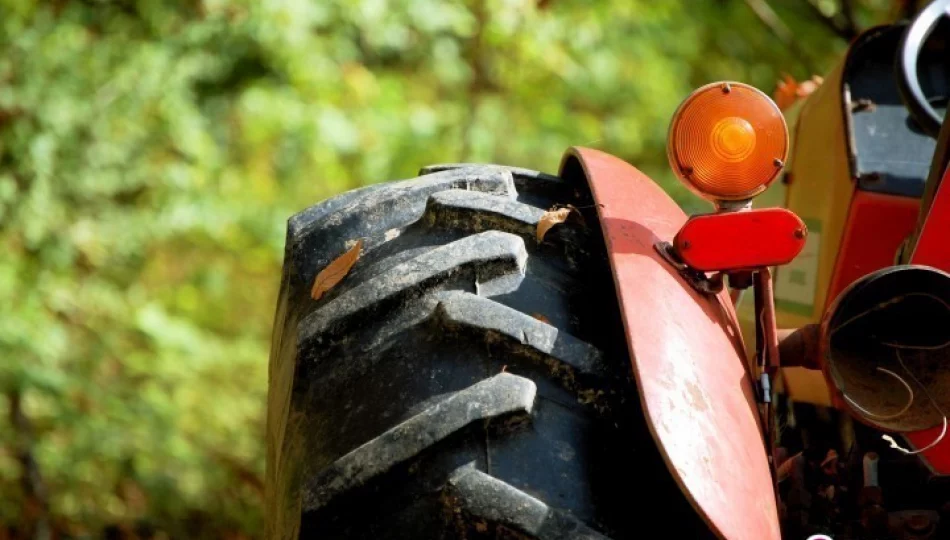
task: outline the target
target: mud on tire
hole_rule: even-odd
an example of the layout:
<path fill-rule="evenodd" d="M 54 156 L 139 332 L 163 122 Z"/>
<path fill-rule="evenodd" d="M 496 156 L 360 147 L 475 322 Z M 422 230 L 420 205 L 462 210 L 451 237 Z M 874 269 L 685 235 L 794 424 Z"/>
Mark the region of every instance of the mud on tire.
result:
<path fill-rule="evenodd" d="M 420 178 L 358 189 L 312 207 L 290 218 L 270 363 L 267 492 L 270 537 L 369 538 L 632 538 L 651 530 L 694 538 L 705 530 L 669 475 L 643 422 L 634 388 L 613 285 L 595 211 L 583 179 L 563 179 L 523 169 L 478 165 L 446 165 L 423 168 Z M 361 238 L 364 252 L 345 279 L 317 302 L 308 296 L 315 274 Z M 534 233 L 544 211 L 556 204 L 573 204 L 583 215 L 551 229 L 539 244 Z"/>

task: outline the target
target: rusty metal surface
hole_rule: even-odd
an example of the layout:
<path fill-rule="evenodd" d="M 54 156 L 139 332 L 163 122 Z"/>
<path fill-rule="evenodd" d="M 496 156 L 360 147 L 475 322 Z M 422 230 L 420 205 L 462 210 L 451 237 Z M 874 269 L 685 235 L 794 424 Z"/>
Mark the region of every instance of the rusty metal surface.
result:
<path fill-rule="evenodd" d="M 565 177 L 585 176 L 591 186 L 605 236 L 624 321 L 634 372 L 648 424 L 672 474 L 689 500 L 716 533 L 724 538 L 766 540 L 780 537 L 776 502 L 753 389 L 732 304 L 726 292 L 707 297 L 691 288 L 674 268 L 664 262 L 653 246 L 659 241 L 671 241 L 687 217 L 662 189 L 637 169 L 619 159 L 594 149 L 573 148 L 566 153 L 560 172 Z"/>
<path fill-rule="evenodd" d="M 768 268 L 762 268 L 755 272 L 755 298 L 757 326 L 757 357 L 760 369 L 771 375 L 775 373 L 779 367 L 778 336 L 774 298 L 774 290 L 771 272 Z"/>
<path fill-rule="evenodd" d="M 814 370 L 821 370 L 821 365 L 819 361 L 820 349 L 820 324 L 810 324 L 794 330 L 779 330 L 778 335 L 779 342 L 778 346 L 782 367 L 802 367 Z"/>
<path fill-rule="evenodd" d="M 765 427 L 766 453 L 771 457 L 769 464 L 773 490 L 777 499 L 778 495 L 775 489 L 777 485 L 777 472 L 775 468 L 775 452 L 774 443 L 776 435 L 775 415 L 773 411 L 773 385 L 779 370 L 780 365 L 773 282 L 771 272 L 766 266 L 754 272 L 754 283 L 756 326 L 756 359 L 759 381 L 757 388 L 761 419 Z"/>

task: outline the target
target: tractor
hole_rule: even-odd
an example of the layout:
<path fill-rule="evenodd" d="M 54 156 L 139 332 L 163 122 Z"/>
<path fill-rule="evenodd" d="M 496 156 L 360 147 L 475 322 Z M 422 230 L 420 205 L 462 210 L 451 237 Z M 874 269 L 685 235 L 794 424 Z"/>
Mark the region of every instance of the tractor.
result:
<path fill-rule="evenodd" d="M 500 165 L 448 164 L 423 167 L 418 178 L 364 187 L 312 206 L 289 219 L 269 369 L 266 493 L 269 537 L 408 539 L 449 538 L 613 539 L 642 537 L 755 539 L 950 538 L 950 366 L 943 367 L 950 341 L 950 122 L 943 120 L 950 88 L 950 0 L 935 0 L 912 21 L 873 28 L 854 40 L 844 58 L 796 110 L 790 136 L 782 110 L 763 92 L 740 82 L 709 83 L 688 96 L 671 119 L 667 149 L 672 170 L 687 187 L 713 204 L 711 212 L 688 216 L 651 178 L 617 157 L 581 146 L 566 150 L 557 175 Z"/>

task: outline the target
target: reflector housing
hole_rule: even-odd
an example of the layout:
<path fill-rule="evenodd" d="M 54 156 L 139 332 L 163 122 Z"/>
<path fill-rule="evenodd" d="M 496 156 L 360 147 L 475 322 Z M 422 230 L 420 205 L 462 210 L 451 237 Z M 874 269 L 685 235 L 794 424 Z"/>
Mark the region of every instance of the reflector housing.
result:
<path fill-rule="evenodd" d="M 751 269 L 787 264 L 799 254 L 803 248 L 807 237 L 807 228 L 800 218 L 788 210 L 777 208 L 770 208 L 693 216 L 687 221 L 674 238 L 675 251 L 689 267 L 705 272 Z"/>
<path fill-rule="evenodd" d="M 692 190 L 706 199 L 732 201 L 749 199 L 765 190 L 784 166 L 789 144 L 786 124 L 780 110 L 768 96 L 751 86 L 735 82 L 720 82 L 701 87 L 691 94 L 679 107 L 673 117 L 669 131 L 667 149 L 671 166 L 679 178 Z"/>

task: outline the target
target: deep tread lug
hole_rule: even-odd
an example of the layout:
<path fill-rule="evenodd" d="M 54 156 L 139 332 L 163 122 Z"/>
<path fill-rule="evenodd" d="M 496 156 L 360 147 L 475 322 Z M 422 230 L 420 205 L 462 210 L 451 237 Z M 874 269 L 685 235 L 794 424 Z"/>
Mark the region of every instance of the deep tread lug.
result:
<path fill-rule="evenodd" d="M 423 167 L 419 171 L 420 176 L 430 175 L 436 173 L 455 170 L 464 169 L 486 167 L 490 167 L 508 171 L 514 176 L 526 179 L 535 179 L 547 182 L 565 183 L 564 180 L 556 176 L 530 169 L 518 167 L 472 163 L 447 163 L 443 164 L 435 164 Z"/>
<path fill-rule="evenodd" d="M 519 194 L 518 199 L 543 209 L 549 209 L 552 204 L 559 203 L 564 204 L 569 203 L 578 204 L 580 195 L 571 183 L 559 177 L 534 170 L 517 167 L 464 163 L 433 164 L 421 169 L 419 175 L 428 175 L 441 173 L 454 170 L 465 170 L 476 167 L 492 167 L 509 172 L 513 177 L 514 184 Z M 586 198 L 583 204 L 587 204 Z"/>
<path fill-rule="evenodd" d="M 448 170 L 419 179 L 403 181 L 365 188 L 341 196 L 341 200 L 332 199 L 303 211 L 289 218 L 286 252 L 293 262 L 302 283 L 310 283 L 318 271 L 345 250 L 347 241 L 379 235 L 394 229 L 399 229 L 416 221 L 422 215 L 429 195 L 440 191 L 458 189 L 480 192 L 512 199 L 518 195 L 510 171 L 494 167 L 483 166 Z"/>
<path fill-rule="evenodd" d="M 364 336 L 359 345 L 361 362 L 350 362 L 326 373 L 320 379 L 320 386 L 348 384 L 376 365 L 369 359 L 387 347 L 390 339 L 403 332 L 425 332 L 424 325 L 435 325 L 440 333 L 462 331 L 479 336 L 482 341 L 503 343 L 510 353 L 547 366 L 551 373 L 558 375 L 557 380 L 560 385 L 576 395 L 579 391 L 611 388 L 615 385 L 602 352 L 596 347 L 533 317 L 488 298 L 461 291 L 442 291 L 427 296 L 420 305 L 405 311 L 378 332 Z M 347 354 L 331 347 L 321 351 L 321 357 L 338 357 Z"/>
<path fill-rule="evenodd" d="M 298 327 L 301 345 L 331 330 L 336 326 L 360 313 L 369 311 L 380 303 L 432 287 L 437 281 L 447 279 L 461 272 L 463 268 L 470 267 L 476 271 L 475 279 L 485 280 L 509 274 L 524 275 L 527 256 L 523 240 L 519 237 L 505 232 L 489 231 L 466 237 L 429 251 L 422 255 L 392 268 L 357 285 L 323 305 L 304 319 Z"/>
<path fill-rule="evenodd" d="M 531 380 L 507 373 L 501 373 L 458 392 L 430 406 L 426 409 L 345 455 L 308 481 L 303 494 L 303 511 L 313 511 L 325 506 L 335 497 L 361 485 L 401 463 L 405 462 L 458 431 L 475 422 L 515 414 L 530 414 L 534 405 L 536 386 Z"/>
<path fill-rule="evenodd" d="M 503 200 L 489 195 L 459 190 L 448 190 L 430 195 L 424 218 L 433 225 L 475 232 L 494 229 L 513 233 L 534 240 L 537 224 L 544 212 L 537 208 L 511 200 Z"/>
<path fill-rule="evenodd" d="M 486 298 L 459 291 L 448 291 L 434 295 L 439 303 L 435 312 L 436 319 L 447 325 L 463 327 L 481 332 L 498 334 L 537 351 L 538 355 L 550 358 L 560 365 L 585 376 L 604 378 L 608 371 L 603 360 L 603 354 L 595 347 L 535 318 Z"/>
<path fill-rule="evenodd" d="M 447 482 L 445 499 L 448 504 L 456 507 L 471 518 L 502 526 L 537 540 L 609 540 L 607 537 L 593 530 L 567 513 L 551 508 L 545 503 L 518 489 L 471 466 L 459 468 Z"/>

